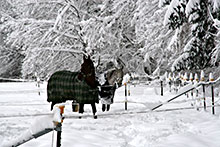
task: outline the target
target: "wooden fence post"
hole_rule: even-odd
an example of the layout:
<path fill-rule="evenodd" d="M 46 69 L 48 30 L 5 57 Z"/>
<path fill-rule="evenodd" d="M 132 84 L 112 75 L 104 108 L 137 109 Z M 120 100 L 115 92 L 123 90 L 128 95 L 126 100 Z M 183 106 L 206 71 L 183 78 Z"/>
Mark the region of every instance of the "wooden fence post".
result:
<path fill-rule="evenodd" d="M 169 89 L 170 87 L 169 91 L 171 92 L 172 91 L 171 87 L 172 89 L 171 85 L 172 87 L 172 80 L 171 73 L 169 73 L 168 80 L 169 80 L 168 85 L 169 83 Z"/>
<path fill-rule="evenodd" d="M 128 82 L 128 95 L 129 97 L 131 93 L 130 88 L 130 79 Z"/>
<path fill-rule="evenodd" d="M 61 138 L 62 128 L 62 124 L 60 123 L 59 122 L 56 128 L 57 134 L 57 142 L 56 147 L 61 147 Z"/>
<path fill-rule="evenodd" d="M 62 127 L 63 117 L 61 121 L 61 122 L 58 123 L 56 127 L 57 135 L 57 142 L 56 147 L 61 147 L 61 139 Z M 66 106 L 63 105 L 59 106 L 60 112 L 61 118 L 63 113 L 64 113 L 64 109 L 65 107 Z"/>
<path fill-rule="evenodd" d="M 161 96 L 163 96 L 163 80 L 161 80 Z"/>
<path fill-rule="evenodd" d="M 204 84 L 202 85 L 203 89 L 203 98 L 204 106 L 204 110 L 206 110 L 206 104 L 205 91 L 205 85 Z"/>
<path fill-rule="evenodd" d="M 215 108 L 214 103 L 214 87 L 212 83 L 211 83 L 211 87 L 212 101 L 212 112 L 213 116 L 215 113 L 215 109 L 214 106 Z M 214 81 L 213 75 L 214 74 L 210 73 L 209 78 L 210 82 L 212 82 Z"/>
<path fill-rule="evenodd" d="M 127 110 L 127 83 L 123 84 L 125 85 L 125 110 Z"/>
<path fill-rule="evenodd" d="M 40 78 L 37 73 L 37 72 L 34 73 L 36 80 L 36 87 L 37 85 L 39 92 L 38 90 L 38 95 L 40 95 L 40 88 L 39 90 L 40 86 Z"/>
<path fill-rule="evenodd" d="M 195 73 L 194 81 L 197 83 L 199 82 L 199 79 L 197 73 Z M 198 98 L 198 89 L 196 89 L 196 98 Z"/>
<path fill-rule="evenodd" d="M 188 80 L 188 76 L 187 71 L 184 75 L 184 85 L 186 85 Z M 186 94 L 187 98 L 189 98 L 189 94 L 187 92 Z"/>
<path fill-rule="evenodd" d="M 198 88 L 195 88 L 195 94 L 196 102 L 195 100 L 197 107 L 198 105 L 197 110 L 199 110 L 199 108 L 201 105 L 201 100 L 199 98 L 199 92 Z M 199 79 L 197 73 L 195 73 L 194 78 L 194 83 L 198 84 L 199 83 Z"/>
<path fill-rule="evenodd" d="M 204 109 L 206 112 L 206 104 L 205 91 L 205 84 L 202 84 L 203 92 L 203 97 L 202 95 L 203 99 L 204 105 Z M 200 81 L 203 82 L 205 81 L 204 72 L 202 69 L 200 77 Z"/>
<path fill-rule="evenodd" d="M 191 91 L 191 101 L 192 99 L 191 104 L 192 106 L 196 104 L 195 103 L 193 95 L 193 88 Z M 190 79 L 192 86 L 193 84 L 193 73 L 190 73 L 190 76 L 189 81 Z M 194 101 L 194 102 L 193 103 L 193 101 Z"/>
<path fill-rule="evenodd" d="M 37 77 L 37 85 L 39 92 L 38 90 L 38 95 L 40 95 L 40 79 L 41 78 Z"/>

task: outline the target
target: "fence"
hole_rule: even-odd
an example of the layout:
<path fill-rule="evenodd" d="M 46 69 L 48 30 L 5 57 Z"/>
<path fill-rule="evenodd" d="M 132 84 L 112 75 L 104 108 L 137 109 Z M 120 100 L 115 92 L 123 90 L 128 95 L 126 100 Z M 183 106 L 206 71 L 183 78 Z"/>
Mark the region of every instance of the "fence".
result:
<path fill-rule="evenodd" d="M 149 113 L 153 111 L 159 112 L 170 111 L 188 109 L 193 109 L 194 107 L 177 108 L 173 109 L 163 109 L 157 110 L 157 109 L 165 104 L 169 103 L 174 100 L 185 94 L 190 94 L 192 95 L 199 94 L 198 88 L 202 87 L 202 93 L 201 91 L 202 98 L 197 98 L 204 101 L 204 110 L 208 107 L 212 107 L 212 113 L 215 114 L 215 107 L 220 106 L 220 105 L 215 105 L 214 100 L 214 85 L 218 84 L 220 81 L 220 77 L 216 80 L 214 80 L 212 74 L 210 74 L 210 80 L 206 82 L 202 73 L 201 71 L 201 74 L 200 81 L 198 80 L 198 76 L 196 73 L 194 79 L 191 73 L 189 79 L 186 74 L 183 76 L 180 75 L 178 78 L 174 77 L 173 76 L 172 78 L 170 73 L 169 76 L 164 76 L 159 79 L 159 81 L 161 89 L 161 96 L 164 96 L 164 86 L 168 85 L 170 89 L 169 90 L 171 93 L 172 91 L 176 92 L 176 96 L 175 96 L 153 108 L 149 110 L 143 111 L 129 111 L 104 114 L 99 115 L 103 117 L 114 115 L 123 115 L 134 114 L 145 113 Z M 17 146 L 26 142 L 34 138 L 36 138 L 43 135 L 55 130 L 57 131 L 57 147 L 61 147 L 61 143 L 62 123 L 64 117 L 67 119 L 74 118 L 79 118 L 75 116 L 63 116 L 63 108 L 58 111 L 58 114 L 57 112 L 52 114 L 38 114 L 40 115 L 44 115 L 48 116 L 52 115 L 55 117 L 56 116 L 59 118 L 58 121 L 54 121 L 54 117 L 53 120 L 52 120 L 54 123 L 54 127 L 48 128 L 45 129 L 38 132 L 37 132 L 28 138 L 24 140 L 13 145 L 11 146 Z M 129 101 L 129 97 L 131 93 L 130 88 L 131 84 L 129 80 L 124 84 L 125 94 L 125 110 L 128 110 L 128 103 L 132 103 L 132 101 Z M 206 94 L 205 87 L 209 87 L 208 86 L 210 87 L 212 96 L 212 105 L 207 107 L 206 102 Z M 179 77 L 180 81 L 179 82 L 175 82 Z M 15 116 L 18 117 L 20 116 Z"/>
<path fill-rule="evenodd" d="M 169 91 L 172 92 L 172 91 L 176 92 L 176 95 L 168 100 L 162 103 L 151 109 L 153 111 L 157 109 L 165 104 L 169 103 L 174 100 L 185 94 L 189 99 L 189 95 L 191 95 L 192 100 L 203 100 L 203 107 L 205 111 L 206 109 L 206 87 L 210 87 L 210 91 L 212 100 L 212 113 L 214 116 L 215 112 L 215 95 L 214 86 L 218 84 L 220 84 L 220 77 L 216 80 L 214 80 L 213 75 L 214 74 L 210 73 L 209 78 L 209 80 L 205 81 L 205 75 L 203 71 L 201 71 L 200 79 L 199 81 L 198 75 L 196 72 L 193 77 L 193 73 L 190 73 L 189 79 L 188 77 L 188 73 L 183 74 L 185 75 L 178 74 L 175 78 L 175 74 L 170 73 L 166 73 L 162 76 L 159 78 L 160 88 L 160 95 L 163 96 L 164 94 L 164 86 L 167 85 L 169 86 Z M 128 87 L 130 86 L 130 82 L 128 79 L 126 83 L 124 83 L 125 89 L 125 102 L 124 100 L 125 106 L 125 110 L 129 109 L 128 108 L 128 92 L 130 95 L 130 90 Z M 202 87 L 202 93 L 199 99 L 199 88 Z M 154 78 L 150 78 L 153 79 L 157 79 L 158 77 Z M 197 96 L 196 97 L 196 98 L 193 97 Z"/>
<path fill-rule="evenodd" d="M 40 119 L 36 120 L 27 132 L 24 133 L 21 137 L 14 140 L 10 141 L 11 142 L 5 145 L 15 147 L 23 144 L 35 138 L 35 139 L 48 133 L 55 130 L 57 133 L 56 147 L 60 147 L 61 145 L 61 141 L 62 125 L 64 117 L 63 116 L 65 104 L 58 104 L 54 106 L 53 113 L 48 114 L 44 114 L 42 115 L 46 115 Z M 53 145 L 53 138 L 52 140 L 52 147 Z M 22 117 L 21 115 L 20 117 Z M 54 133 L 52 134 L 54 135 Z M 52 137 L 54 138 L 54 136 Z"/>
<path fill-rule="evenodd" d="M 220 77 L 216 80 L 214 81 L 213 75 L 211 72 L 209 76 L 209 81 L 208 79 L 206 83 L 205 80 L 205 78 L 203 70 L 202 72 L 201 70 L 200 81 L 199 80 L 197 73 L 194 74 L 194 78 L 192 73 L 190 73 L 190 77 L 188 79 L 188 74 L 186 73 L 183 75 L 179 75 L 179 77 L 171 77 L 171 74 L 169 74 L 168 78 L 167 76 L 170 89 L 171 92 L 172 88 L 171 90 L 171 84 L 173 83 L 177 92 L 178 92 L 178 88 L 177 87 L 184 89 L 184 91 L 182 92 L 177 93 L 177 95 L 166 102 L 169 102 L 179 97 L 185 93 L 188 98 L 190 93 L 192 99 L 196 99 L 193 97 L 195 97 L 199 99 L 199 100 L 203 100 L 204 110 L 206 110 L 206 90 L 209 86 L 210 88 L 212 100 L 212 114 L 215 114 L 215 110 L 214 107 L 215 103 L 214 96 L 215 98 L 214 89 L 214 85 L 216 85 L 220 83 Z M 201 98 L 198 98 L 199 96 L 199 88 L 202 87 L 202 94 Z M 153 111 L 163 105 L 162 104 L 159 106 L 154 108 Z M 179 81 L 179 82 L 176 81 L 180 80 Z M 161 89 L 163 89 L 162 86 Z M 162 80 L 161 82 L 163 82 Z"/>

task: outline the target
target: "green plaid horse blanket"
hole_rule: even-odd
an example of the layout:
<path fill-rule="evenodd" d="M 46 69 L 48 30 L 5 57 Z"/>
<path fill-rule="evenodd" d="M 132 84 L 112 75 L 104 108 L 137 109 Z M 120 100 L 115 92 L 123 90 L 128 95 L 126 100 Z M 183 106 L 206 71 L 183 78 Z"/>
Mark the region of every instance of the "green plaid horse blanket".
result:
<path fill-rule="evenodd" d="M 82 81 L 78 79 L 78 76 L 79 72 L 62 71 L 58 71 L 51 76 L 48 82 L 47 89 L 47 93 L 48 97 L 47 100 L 48 102 L 52 102 L 59 103 L 64 102 L 68 100 L 75 100 L 79 103 L 87 104 L 96 103 L 94 102 L 98 103 L 99 101 L 98 92 L 98 88 L 94 89 L 92 89 L 83 79 Z"/>

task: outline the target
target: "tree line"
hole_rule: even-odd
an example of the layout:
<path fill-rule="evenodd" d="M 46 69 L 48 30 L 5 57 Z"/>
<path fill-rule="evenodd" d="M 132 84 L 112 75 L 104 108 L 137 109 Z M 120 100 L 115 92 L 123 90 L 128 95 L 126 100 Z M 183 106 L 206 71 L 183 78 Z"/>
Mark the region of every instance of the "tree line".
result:
<path fill-rule="evenodd" d="M 107 68 L 110 62 L 117 67 L 120 62 L 125 70 L 125 72 L 141 74 L 157 74 L 170 70 L 176 71 L 196 69 L 204 69 L 211 66 L 218 66 L 220 53 L 219 49 L 220 45 L 219 41 L 220 17 L 219 0 L 126 0 L 2 0 L 0 7 L 0 63 L 0 75 L 6 77 L 13 77 L 32 78 L 36 73 L 42 78 L 47 79 L 54 71 L 63 69 L 76 71 L 80 69 L 81 60 L 84 53 L 90 54 L 95 64 L 99 64 L 100 71 Z"/>

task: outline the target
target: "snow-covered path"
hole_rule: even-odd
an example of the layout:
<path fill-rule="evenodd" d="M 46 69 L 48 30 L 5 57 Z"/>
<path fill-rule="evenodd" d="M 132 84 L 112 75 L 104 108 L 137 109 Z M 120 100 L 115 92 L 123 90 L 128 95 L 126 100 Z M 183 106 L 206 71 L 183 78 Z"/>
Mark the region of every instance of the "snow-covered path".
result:
<path fill-rule="evenodd" d="M 216 107 L 216 116 L 211 115 L 211 108 L 207 108 L 208 112 L 204 112 L 203 110 L 197 111 L 193 109 L 177 111 L 159 112 L 153 112 L 147 111 L 161 102 L 163 102 L 175 95 L 166 91 L 165 92 L 163 97 L 158 94 L 160 89 L 145 85 L 140 85 L 135 87 L 131 85 L 131 96 L 129 96 L 128 111 L 124 111 L 124 103 L 120 103 L 124 100 L 124 87 L 117 89 L 115 96 L 115 103 L 111 107 L 110 112 L 101 112 L 101 104 L 97 104 L 98 114 L 98 119 L 93 119 L 90 105 L 85 105 L 85 116 L 81 119 L 76 119 L 78 113 L 71 112 L 71 105 L 67 102 L 64 115 L 68 117 L 64 120 L 63 127 L 62 138 L 61 143 L 63 147 L 100 147 L 104 146 L 109 147 L 189 147 L 220 147 L 220 142 L 219 138 L 220 134 L 220 109 Z M 0 146 L 4 146 L 18 137 L 25 133 L 36 119 L 42 119 L 46 116 L 36 116 L 39 114 L 46 114 L 50 113 L 50 105 L 46 101 L 45 83 L 40 89 L 42 94 L 39 97 L 38 90 L 34 83 L 0 83 L 0 141 L 1 139 Z M 52 132 L 21 145 L 21 147 L 45 147 L 52 146 L 52 138 L 53 134 Z M 164 105 L 159 109 L 163 109 L 179 107 L 187 107 L 191 106 L 191 102 L 184 95 L 172 103 Z M 146 113 L 140 113 L 124 114 L 131 112 L 141 112 L 146 110 Z M 26 117 L 16 117 L 19 116 L 24 116 L 27 115 Z M 53 135 L 57 135 L 55 131 Z"/>

